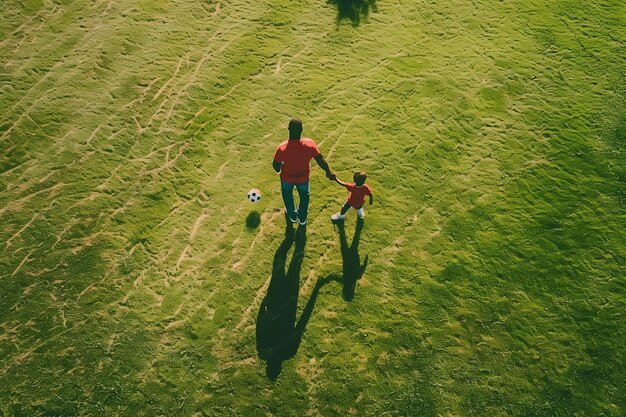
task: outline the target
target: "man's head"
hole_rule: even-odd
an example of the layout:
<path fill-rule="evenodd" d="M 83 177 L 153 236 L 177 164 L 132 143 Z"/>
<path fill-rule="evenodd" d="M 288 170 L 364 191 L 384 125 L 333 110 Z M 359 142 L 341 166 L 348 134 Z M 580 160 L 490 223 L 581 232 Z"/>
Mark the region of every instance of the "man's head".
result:
<path fill-rule="evenodd" d="M 363 172 L 358 172 L 354 173 L 353 179 L 354 183 L 358 186 L 362 186 L 365 182 L 367 177 L 367 174 L 366 173 L 362 171 Z"/>
<path fill-rule="evenodd" d="M 288 128 L 289 132 L 289 139 L 293 139 L 298 140 L 301 138 L 302 129 L 303 131 L 302 122 L 298 119 L 291 119 L 289 122 Z"/>

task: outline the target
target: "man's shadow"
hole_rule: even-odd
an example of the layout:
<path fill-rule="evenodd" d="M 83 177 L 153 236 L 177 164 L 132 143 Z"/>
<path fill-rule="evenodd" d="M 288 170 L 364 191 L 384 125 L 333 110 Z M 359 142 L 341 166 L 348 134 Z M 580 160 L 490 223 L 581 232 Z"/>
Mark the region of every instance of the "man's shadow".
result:
<path fill-rule="evenodd" d="M 350 245 L 348 247 L 345 230 L 345 225 L 343 221 L 337 223 L 340 239 L 341 251 L 343 262 L 343 296 L 346 301 L 351 301 L 354 297 L 355 289 L 357 280 L 362 277 L 367 267 L 368 261 L 368 255 L 366 255 L 363 264 L 361 264 L 358 249 L 362 230 L 365 222 L 360 218 L 358 218 L 354 235 Z"/>
<path fill-rule="evenodd" d="M 358 26 L 362 20 L 368 17 L 370 11 L 377 12 L 376 0 L 327 0 L 327 4 L 334 5 L 337 9 L 337 24 L 344 20 L 349 20 L 353 26 Z"/>
<path fill-rule="evenodd" d="M 282 369 L 282 362 L 294 356 L 298 349 L 307 324 L 311 316 L 316 299 L 321 287 L 332 279 L 328 278 L 319 279 L 300 317 L 296 322 L 296 316 L 298 303 L 300 272 L 304 257 L 306 241 L 306 226 L 300 226 L 295 234 L 291 221 L 286 221 L 285 237 L 274 256 L 272 273 L 266 296 L 262 302 L 257 316 L 256 327 L 256 337 L 257 349 L 260 359 L 266 361 L 266 374 L 270 380 L 275 380 L 279 375 Z M 295 240 L 294 252 L 289 266 L 286 271 L 286 259 L 289 251 Z"/>

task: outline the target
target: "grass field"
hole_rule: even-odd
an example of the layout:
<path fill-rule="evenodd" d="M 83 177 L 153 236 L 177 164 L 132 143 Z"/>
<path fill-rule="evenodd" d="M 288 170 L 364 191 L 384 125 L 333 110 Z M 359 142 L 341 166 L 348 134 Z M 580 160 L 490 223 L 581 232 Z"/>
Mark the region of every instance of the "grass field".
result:
<path fill-rule="evenodd" d="M 257 0 L 5 0 L 0 13 L 0 349 L 0 415 L 13 416 L 624 416 L 626 412 L 626 5 L 623 0 L 431 0 L 345 0 L 319 1 Z M 350 180 L 354 170 L 367 170 L 376 200 L 361 225 L 352 211 L 343 227 L 329 220 L 347 194 L 314 166 L 307 233 L 286 231 L 278 180 L 270 165 L 275 146 L 285 138 L 290 117 L 299 117 L 341 179 Z M 261 188 L 264 197 L 256 206 L 245 200 L 249 188 Z"/>

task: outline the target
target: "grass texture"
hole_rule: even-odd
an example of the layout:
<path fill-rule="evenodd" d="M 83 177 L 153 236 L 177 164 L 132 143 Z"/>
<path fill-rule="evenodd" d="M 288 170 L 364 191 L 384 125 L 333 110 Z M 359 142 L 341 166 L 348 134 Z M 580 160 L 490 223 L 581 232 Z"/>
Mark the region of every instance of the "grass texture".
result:
<path fill-rule="evenodd" d="M 431 0 L 303 0 L 195 0 L 5 0 L 0 13 L 0 329 L 0 415 L 13 416 L 623 416 L 626 411 L 626 6 L 622 0 Z M 288 118 L 298 116 L 340 178 L 349 181 L 354 170 L 366 170 L 376 198 L 362 224 L 351 211 L 344 225 L 333 225 L 329 218 L 344 201 L 346 192 L 313 168 L 311 208 L 306 232 L 286 229 L 278 180 L 270 165 L 275 146 L 285 138 Z M 249 188 L 260 188 L 264 198 L 255 206 L 245 200 Z"/>

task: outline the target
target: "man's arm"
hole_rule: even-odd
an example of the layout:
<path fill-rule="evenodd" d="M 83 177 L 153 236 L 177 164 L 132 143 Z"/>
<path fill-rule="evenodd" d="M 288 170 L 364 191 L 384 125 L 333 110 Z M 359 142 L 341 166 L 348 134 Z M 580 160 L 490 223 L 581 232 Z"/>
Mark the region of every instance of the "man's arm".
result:
<path fill-rule="evenodd" d="M 280 173 L 282 165 L 282 162 L 279 162 L 275 160 L 274 159 L 272 163 L 274 170 L 277 172 L 275 173 Z"/>
<path fill-rule="evenodd" d="M 372 205 L 373 203 L 373 194 L 369 194 L 369 204 Z"/>
<path fill-rule="evenodd" d="M 340 185 L 345 187 L 346 185 L 346 183 L 342 181 L 335 175 L 335 181 Z"/>
<path fill-rule="evenodd" d="M 326 177 L 330 180 L 334 180 L 336 179 L 336 175 L 332 172 L 328 164 L 321 153 L 320 153 L 315 157 L 314 158 L 315 160 L 320 167 L 321 168 L 326 172 Z"/>

